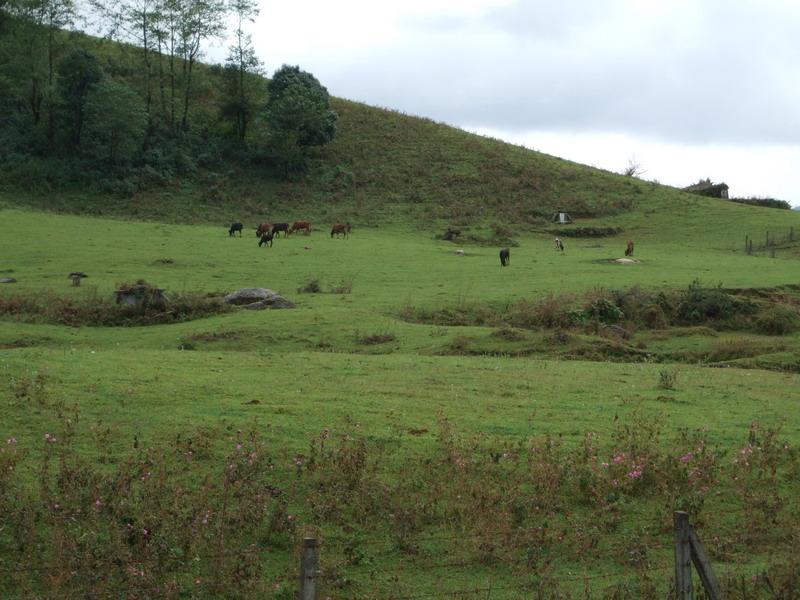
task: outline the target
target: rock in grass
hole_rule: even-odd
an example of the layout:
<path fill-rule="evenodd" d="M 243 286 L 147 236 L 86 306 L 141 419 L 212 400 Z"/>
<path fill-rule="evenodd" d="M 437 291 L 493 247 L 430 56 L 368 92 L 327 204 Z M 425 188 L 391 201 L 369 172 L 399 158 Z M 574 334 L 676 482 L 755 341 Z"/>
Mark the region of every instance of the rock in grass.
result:
<path fill-rule="evenodd" d="M 272 309 L 293 308 L 294 304 L 272 290 L 264 288 L 243 288 L 225 296 L 223 300 L 225 303 L 240 306 L 249 309 Z"/>
<path fill-rule="evenodd" d="M 0 283 L 16 283 L 17 281 L 15 278 L 11 277 L 3 277 L 5 278 L 0 278 Z"/>

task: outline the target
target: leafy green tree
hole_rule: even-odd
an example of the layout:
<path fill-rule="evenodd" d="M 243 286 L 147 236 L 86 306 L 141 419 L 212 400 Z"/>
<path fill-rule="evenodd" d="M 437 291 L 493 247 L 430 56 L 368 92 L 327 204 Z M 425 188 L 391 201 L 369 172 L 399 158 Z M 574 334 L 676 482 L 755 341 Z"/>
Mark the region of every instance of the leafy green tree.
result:
<path fill-rule="evenodd" d="M 80 148 L 84 119 L 86 99 L 93 86 L 102 80 L 103 72 L 97 59 L 93 54 L 83 49 L 76 48 L 60 62 L 57 68 L 59 77 L 59 90 L 65 111 L 70 143 L 73 148 Z"/>
<path fill-rule="evenodd" d="M 274 74 L 268 86 L 269 96 L 265 111 L 266 121 L 268 130 L 269 150 L 273 158 L 282 165 L 285 171 L 300 170 L 305 167 L 306 154 L 309 147 L 324 145 L 335 137 L 337 114 L 330 109 L 329 96 L 326 88 L 311 74 L 301 70 L 296 66 L 285 65 Z"/>
<path fill-rule="evenodd" d="M 123 164 L 130 161 L 141 149 L 148 122 L 146 108 L 140 97 L 127 85 L 109 80 L 105 80 L 95 85 L 89 95 L 86 106 L 86 150 L 100 160 L 106 161 L 112 165 Z"/>

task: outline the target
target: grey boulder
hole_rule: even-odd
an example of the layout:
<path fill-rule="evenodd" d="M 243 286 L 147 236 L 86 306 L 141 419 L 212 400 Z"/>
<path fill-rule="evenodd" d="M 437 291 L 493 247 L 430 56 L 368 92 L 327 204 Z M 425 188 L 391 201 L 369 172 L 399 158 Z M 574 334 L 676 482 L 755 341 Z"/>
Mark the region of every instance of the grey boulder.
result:
<path fill-rule="evenodd" d="M 272 290 L 264 288 L 244 288 L 231 293 L 225 296 L 223 300 L 225 303 L 240 306 L 249 309 L 272 309 L 293 308 L 294 304 Z"/>

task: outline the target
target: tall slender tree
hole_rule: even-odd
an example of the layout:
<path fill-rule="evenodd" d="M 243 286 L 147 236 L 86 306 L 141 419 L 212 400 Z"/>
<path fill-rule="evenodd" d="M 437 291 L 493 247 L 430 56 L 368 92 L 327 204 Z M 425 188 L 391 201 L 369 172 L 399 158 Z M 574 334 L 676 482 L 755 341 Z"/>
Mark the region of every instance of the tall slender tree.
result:
<path fill-rule="evenodd" d="M 37 124 L 40 120 L 43 105 L 47 113 L 46 127 L 47 139 L 52 150 L 54 144 L 55 122 L 55 74 L 58 57 L 61 47 L 61 40 L 58 31 L 74 23 L 76 16 L 73 0 L 21 0 L 9 4 L 8 8 L 12 9 L 14 15 L 21 21 L 19 31 L 23 33 L 25 52 L 21 60 L 31 63 L 31 75 L 30 108 Z M 44 66 L 44 82 L 40 81 L 39 69 L 37 63 L 40 59 Z"/>
<path fill-rule="evenodd" d="M 47 76 L 45 42 L 41 25 L 37 24 L 32 3 L 24 0 L 9 0 L 0 13 L 0 18 L 8 16 L 0 25 L 0 78 L 4 83 L 5 92 L 2 97 L 3 111 L 13 109 L 30 117 L 33 124 L 38 125 L 41 121 L 45 96 L 45 83 Z"/>
<path fill-rule="evenodd" d="M 224 32 L 224 22 L 226 14 L 226 6 L 223 0 L 183 0 L 181 4 L 180 36 L 184 78 L 183 110 L 181 120 L 181 130 L 188 131 L 190 106 L 193 90 L 193 77 L 194 67 L 200 56 L 202 42 L 221 36 Z"/>
<path fill-rule="evenodd" d="M 46 99 L 48 119 L 47 126 L 47 137 L 52 150 L 54 144 L 55 126 L 55 70 L 58 47 L 57 35 L 58 31 L 72 24 L 75 19 L 75 7 L 72 0 L 34 0 L 36 7 L 35 13 L 38 21 L 45 28 L 47 43 L 47 86 Z"/>
<path fill-rule="evenodd" d="M 103 73 L 97 58 L 89 52 L 80 48 L 76 48 L 59 63 L 58 68 L 60 94 L 67 118 L 69 133 L 69 144 L 76 150 L 80 148 L 81 138 L 84 122 L 86 99 L 95 84 L 102 80 Z"/>
<path fill-rule="evenodd" d="M 226 77 L 230 83 L 227 88 L 227 96 L 223 103 L 223 113 L 231 117 L 235 124 L 237 136 L 241 141 L 245 141 L 248 125 L 252 115 L 256 109 L 256 103 L 253 85 L 248 85 L 248 75 L 260 74 L 262 64 L 255 53 L 251 35 L 244 30 L 245 24 L 249 22 L 253 22 L 259 11 L 255 0 L 230 0 L 229 9 L 235 19 L 234 42 L 230 47 L 226 63 Z"/>

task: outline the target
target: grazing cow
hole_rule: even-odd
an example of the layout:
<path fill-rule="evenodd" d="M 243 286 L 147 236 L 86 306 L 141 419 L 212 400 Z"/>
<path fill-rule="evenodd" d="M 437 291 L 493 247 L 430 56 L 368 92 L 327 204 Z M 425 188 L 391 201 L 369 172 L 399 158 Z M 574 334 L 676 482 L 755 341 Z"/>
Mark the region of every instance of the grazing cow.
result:
<path fill-rule="evenodd" d="M 501 249 L 499 254 L 500 256 L 501 266 L 508 266 L 510 263 L 510 249 L 506 248 Z"/>
<path fill-rule="evenodd" d="M 311 230 L 311 221 L 295 221 L 289 231 L 290 234 L 300 230 L 304 230 L 310 234 Z"/>
<path fill-rule="evenodd" d="M 335 235 L 338 237 L 343 234 L 345 238 L 347 238 L 352 229 L 349 222 L 344 224 L 340 223 L 334 224 L 331 231 L 331 239 Z"/>
<path fill-rule="evenodd" d="M 235 232 L 239 231 L 240 237 L 242 236 L 243 224 L 239 222 L 235 222 L 237 223 L 232 223 L 229 230 L 229 236 L 234 236 Z"/>
<path fill-rule="evenodd" d="M 625 255 L 626 257 L 633 256 L 634 248 L 634 242 L 629 240 L 625 251 Z"/>
<path fill-rule="evenodd" d="M 284 237 L 288 236 L 289 229 L 289 223 L 277 223 L 272 226 L 272 230 L 271 232 L 274 237 L 278 232 L 284 231 Z"/>
<path fill-rule="evenodd" d="M 263 234 L 271 232 L 272 224 L 268 223 L 261 223 L 256 229 L 256 237 L 261 237 Z"/>
<path fill-rule="evenodd" d="M 263 244 L 268 244 L 271 248 L 273 244 L 273 234 L 268 230 L 260 235 L 260 240 L 258 244 L 260 248 Z"/>
<path fill-rule="evenodd" d="M 564 247 L 563 242 L 559 239 L 561 238 L 556 237 L 555 240 L 555 248 L 561 251 L 564 251 Z"/>

